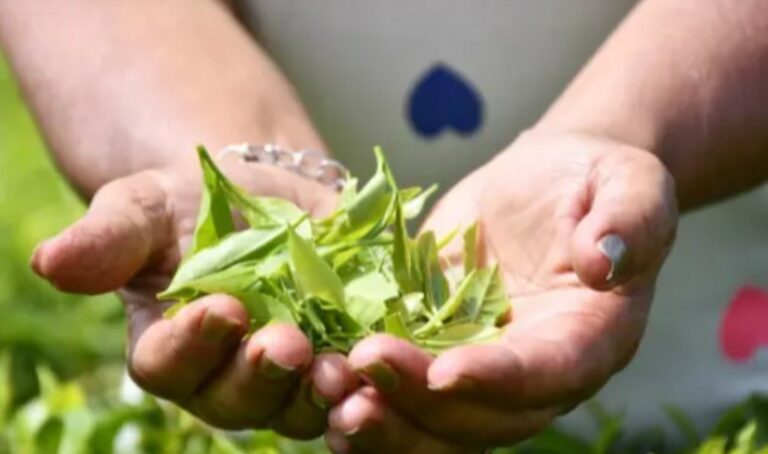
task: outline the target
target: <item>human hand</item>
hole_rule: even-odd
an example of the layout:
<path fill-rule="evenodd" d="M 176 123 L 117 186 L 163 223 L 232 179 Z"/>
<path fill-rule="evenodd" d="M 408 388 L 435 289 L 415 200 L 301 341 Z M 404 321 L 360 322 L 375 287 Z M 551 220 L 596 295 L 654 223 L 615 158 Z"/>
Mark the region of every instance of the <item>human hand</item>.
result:
<path fill-rule="evenodd" d="M 440 201 L 422 228 L 444 233 L 478 218 L 480 229 L 479 246 L 485 261 L 498 261 L 514 308 L 501 338 L 493 343 L 457 347 L 434 358 L 403 340 L 379 334 L 360 342 L 349 355 L 350 364 L 368 382 L 331 411 L 326 439 L 335 452 L 468 453 L 528 438 L 604 385 L 609 378 L 628 363 L 640 343 L 653 295 L 655 280 L 674 239 L 677 217 L 674 183 L 662 164 L 649 152 L 603 138 L 575 134 L 555 136 L 529 131 L 484 167 L 467 177 Z M 453 244 L 444 253 L 451 263 L 461 263 L 461 246 Z"/>
<path fill-rule="evenodd" d="M 229 429 L 270 427 L 283 434 L 297 438 L 311 438 L 321 435 L 325 429 L 327 408 L 357 385 L 342 354 L 321 354 L 314 358 L 310 342 L 297 327 L 286 325 L 270 325 L 245 338 L 249 316 L 240 302 L 226 295 L 211 295 L 191 303 L 170 319 L 162 317 L 167 305 L 156 301 L 155 294 L 166 287 L 183 251 L 190 242 L 200 198 L 201 178 L 198 168 L 173 168 L 144 171 L 109 183 L 97 192 L 85 217 L 55 237 L 39 245 L 31 261 L 34 270 L 61 290 L 82 293 L 101 293 L 118 289 L 128 317 L 129 329 L 128 367 L 133 379 L 150 393 L 173 401 L 212 425 Z M 327 188 L 278 168 L 260 165 L 246 166 L 239 162 L 225 172 L 252 193 L 287 198 L 315 215 L 329 212 L 335 206 L 335 193 Z"/>

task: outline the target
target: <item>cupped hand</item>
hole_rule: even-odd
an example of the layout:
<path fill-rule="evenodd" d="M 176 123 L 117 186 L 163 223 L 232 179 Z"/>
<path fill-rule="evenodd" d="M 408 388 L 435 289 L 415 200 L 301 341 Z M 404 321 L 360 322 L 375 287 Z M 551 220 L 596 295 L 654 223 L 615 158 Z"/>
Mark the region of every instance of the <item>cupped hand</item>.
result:
<path fill-rule="evenodd" d="M 240 302 L 226 295 L 211 295 L 191 303 L 172 318 L 163 318 L 167 305 L 156 300 L 155 295 L 167 285 L 194 230 L 201 189 L 201 177 L 198 168 L 190 167 L 144 171 L 107 184 L 96 194 L 86 215 L 59 235 L 39 245 L 32 259 L 33 269 L 61 290 L 82 293 L 101 293 L 118 289 L 129 319 L 128 367 L 133 379 L 147 391 L 177 403 L 210 424 L 229 429 L 270 427 L 283 434 L 298 438 L 310 438 L 323 434 L 328 408 L 357 385 L 343 355 L 323 354 L 314 357 L 310 343 L 300 330 L 290 325 L 270 325 L 245 338 L 250 318 Z M 335 205 L 335 193 L 322 186 L 278 168 L 230 162 L 226 174 L 255 194 L 287 198 L 314 214 L 327 213 Z"/>
<path fill-rule="evenodd" d="M 368 382 L 330 411 L 327 441 L 336 452 L 383 452 L 432 453 L 476 452 L 488 447 L 512 443 L 531 436 L 596 391 L 631 359 L 642 337 L 654 291 L 654 283 L 675 236 L 677 212 L 673 181 L 661 163 L 651 153 L 607 139 L 575 134 L 557 136 L 529 131 L 484 167 L 467 177 L 440 201 L 422 228 L 444 233 L 478 218 L 480 230 L 480 248 L 486 261 L 499 262 L 512 303 L 511 321 L 495 343 L 463 346 L 445 352 L 435 358 L 403 340 L 380 334 L 360 342 L 350 354 L 349 362 Z M 453 244 L 445 252 L 449 261 L 461 264 L 461 246 Z"/>

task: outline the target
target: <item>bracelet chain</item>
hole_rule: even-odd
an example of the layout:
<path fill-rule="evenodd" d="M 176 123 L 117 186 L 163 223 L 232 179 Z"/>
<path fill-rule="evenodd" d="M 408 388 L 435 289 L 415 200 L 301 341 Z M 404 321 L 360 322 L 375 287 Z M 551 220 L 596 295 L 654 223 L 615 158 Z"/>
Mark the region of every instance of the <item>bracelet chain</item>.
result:
<path fill-rule="evenodd" d="M 246 162 L 252 162 L 277 166 L 330 187 L 337 191 L 342 190 L 347 180 L 348 172 L 345 166 L 333 159 L 327 157 L 317 150 L 307 149 L 295 151 L 287 150 L 275 144 L 269 143 L 261 145 L 243 143 L 226 146 L 218 153 L 217 158 L 221 158 L 229 154 L 235 154 L 239 156 Z"/>

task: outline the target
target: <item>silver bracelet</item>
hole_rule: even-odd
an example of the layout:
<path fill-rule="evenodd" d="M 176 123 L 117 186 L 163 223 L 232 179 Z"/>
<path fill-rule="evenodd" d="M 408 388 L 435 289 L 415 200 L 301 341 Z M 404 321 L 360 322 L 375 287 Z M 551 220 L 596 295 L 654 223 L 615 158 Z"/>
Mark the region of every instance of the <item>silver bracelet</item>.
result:
<path fill-rule="evenodd" d="M 257 145 L 246 143 L 225 146 L 218 154 L 216 158 L 220 159 L 229 154 L 236 154 L 246 162 L 252 162 L 277 166 L 330 187 L 337 191 L 342 190 L 348 178 L 348 169 L 337 161 L 326 157 L 319 151 L 308 149 L 296 151 L 286 150 L 275 144 L 269 143 L 262 145 Z"/>

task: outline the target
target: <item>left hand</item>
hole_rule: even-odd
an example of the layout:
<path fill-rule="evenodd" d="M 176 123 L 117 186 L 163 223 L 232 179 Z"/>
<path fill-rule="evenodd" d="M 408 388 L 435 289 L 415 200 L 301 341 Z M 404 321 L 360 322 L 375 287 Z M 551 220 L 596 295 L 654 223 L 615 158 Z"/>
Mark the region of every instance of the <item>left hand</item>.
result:
<path fill-rule="evenodd" d="M 488 447 L 514 443 L 532 435 L 596 391 L 634 356 L 644 330 L 658 273 L 674 239 L 677 222 L 674 183 L 662 164 L 650 153 L 609 139 L 577 134 L 555 136 L 529 131 L 488 164 L 470 175 L 443 198 L 423 227 L 443 233 L 479 219 L 480 247 L 486 260 L 499 262 L 513 305 L 512 319 L 497 342 L 453 348 L 435 358 L 404 340 L 385 335 L 376 335 L 359 343 L 350 354 L 350 364 L 369 382 L 337 406 L 329 415 L 328 443 L 335 452 L 386 452 L 431 453 L 476 452 Z M 460 261 L 461 245 L 449 245 L 446 255 L 449 260 Z"/>

